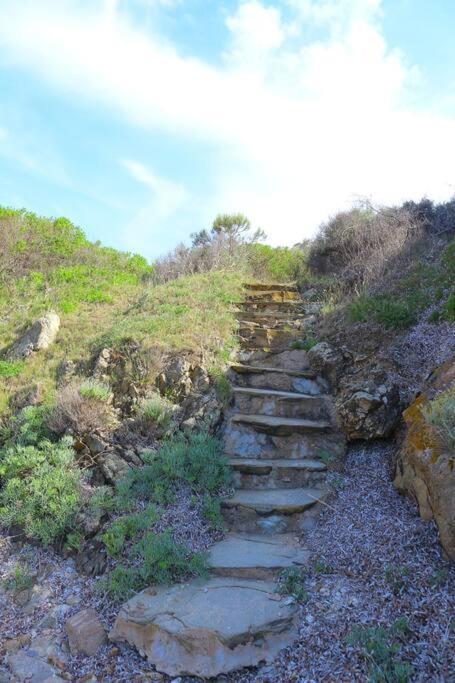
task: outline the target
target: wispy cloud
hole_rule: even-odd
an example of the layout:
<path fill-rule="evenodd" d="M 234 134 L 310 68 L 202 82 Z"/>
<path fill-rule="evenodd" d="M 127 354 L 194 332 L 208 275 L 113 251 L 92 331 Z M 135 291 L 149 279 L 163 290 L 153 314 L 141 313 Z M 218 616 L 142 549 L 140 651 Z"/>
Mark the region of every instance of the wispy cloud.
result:
<path fill-rule="evenodd" d="M 183 185 L 161 177 L 154 173 L 152 169 L 138 161 L 125 159 L 121 161 L 122 165 L 134 179 L 149 189 L 149 195 L 147 201 L 134 215 L 124 231 L 124 239 L 129 248 L 157 255 L 163 252 L 161 235 L 178 226 L 177 213 L 191 201 L 191 194 Z"/>
<path fill-rule="evenodd" d="M 0 24 L 0 49 L 9 59 L 60 89 L 122 115 L 131 124 L 217 145 L 219 152 L 213 183 L 216 191 L 206 200 L 203 211 L 244 210 L 276 241 L 298 241 L 331 212 L 360 195 L 371 195 L 379 201 L 392 202 L 425 194 L 441 198 L 451 193 L 452 163 L 455 153 L 455 121 L 428 111 L 410 110 L 404 106 L 404 94 L 416 84 L 416 70 L 401 53 L 388 47 L 381 29 L 381 0 L 283 0 L 272 7 L 257 0 L 244 0 L 226 17 L 227 41 L 223 48 L 222 66 L 215 66 L 195 57 L 181 57 L 178 48 L 148 27 L 147 32 L 135 24 L 125 2 L 62 0 L 36 0 L 17 3 L 0 0 L 0 8 L 9 20 Z M 146 212 L 152 222 L 152 213 L 177 216 L 189 205 L 186 190 L 162 180 L 136 162 L 124 162 L 130 173 L 149 186 L 154 199 Z M 308 43 L 304 27 L 317 26 L 321 37 Z M 201 197 L 191 205 L 201 212 Z"/>

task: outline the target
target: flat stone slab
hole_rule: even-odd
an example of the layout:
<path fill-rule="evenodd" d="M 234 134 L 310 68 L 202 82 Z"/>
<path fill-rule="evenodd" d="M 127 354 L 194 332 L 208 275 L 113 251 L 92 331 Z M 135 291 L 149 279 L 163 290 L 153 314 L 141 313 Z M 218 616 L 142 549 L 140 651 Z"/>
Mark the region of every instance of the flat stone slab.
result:
<path fill-rule="evenodd" d="M 274 512 L 285 514 L 291 514 L 305 511 L 313 506 L 319 501 L 324 499 L 326 493 L 322 490 L 313 488 L 299 488 L 297 489 L 253 489 L 249 490 L 241 489 L 236 491 L 233 497 L 223 500 L 222 505 L 229 508 L 240 506 L 252 509 L 261 514 L 270 514 Z"/>
<path fill-rule="evenodd" d="M 171 676 L 187 675 L 208 678 L 244 667 L 257 665 L 261 661 L 271 662 L 279 651 L 293 642 L 296 636 L 295 618 L 297 609 L 294 604 L 287 604 L 275 591 L 275 582 L 216 577 L 207 581 L 199 580 L 170 587 L 149 588 L 134 597 L 122 606 L 109 637 L 114 641 L 125 641 L 134 646 L 156 666 L 157 670 Z"/>
<path fill-rule="evenodd" d="M 269 474 L 274 468 L 279 469 L 281 468 L 299 470 L 304 469 L 310 471 L 324 471 L 328 468 L 321 460 L 311 459 L 278 459 L 230 458 L 230 465 L 236 470 L 243 473 L 260 475 L 261 474 Z"/>
<path fill-rule="evenodd" d="M 285 534 L 268 537 L 246 534 L 229 534 L 226 538 L 212 547 L 209 556 L 209 565 L 212 571 L 219 575 L 258 579 L 272 576 L 285 568 L 304 565 L 308 560 L 309 552 L 300 547 L 296 542 L 294 536 Z"/>
<path fill-rule="evenodd" d="M 295 377 L 310 378 L 315 378 L 316 376 L 315 372 L 311 370 L 295 370 L 269 366 L 259 366 L 236 363 L 232 363 L 230 367 L 236 372 L 243 374 L 256 374 L 273 373 L 282 374 Z"/>
<path fill-rule="evenodd" d="M 240 423 L 254 427 L 256 429 L 265 433 L 284 436 L 296 433 L 304 433 L 310 431 L 322 431 L 326 430 L 331 426 L 330 422 L 323 420 L 309 420 L 305 419 L 280 417 L 265 415 L 256 415 L 235 413 L 230 420 L 234 423 Z"/>
<path fill-rule="evenodd" d="M 317 400 L 321 400 L 321 395 L 317 396 L 313 394 L 307 394 L 277 390 L 249 387 L 243 387 L 233 386 L 232 389 L 233 393 L 242 394 L 267 398 L 268 397 L 278 398 L 284 400 L 295 400 L 299 401 L 311 399 Z"/>

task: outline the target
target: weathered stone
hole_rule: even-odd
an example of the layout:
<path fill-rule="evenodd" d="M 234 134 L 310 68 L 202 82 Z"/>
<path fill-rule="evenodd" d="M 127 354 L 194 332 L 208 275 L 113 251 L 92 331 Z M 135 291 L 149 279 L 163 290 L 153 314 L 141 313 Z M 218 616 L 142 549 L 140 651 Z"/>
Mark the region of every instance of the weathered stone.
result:
<path fill-rule="evenodd" d="M 121 609 L 109 638 L 115 641 L 126 641 L 135 646 L 158 670 L 171 676 L 188 675 L 211 677 L 246 666 L 253 666 L 262 661 L 271 662 L 280 649 L 291 643 L 296 635 L 294 624 L 295 606 L 285 604 L 276 593 L 273 582 L 254 581 L 242 579 L 214 578 L 207 582 L 198 580 L 168 588 L 147 589 L 130 600 Z"/>
<path fill-rule="evenodd" d="M 16 652 L 30 643 L 31 638 L 30 634 L 22 634 L 17 637 L 8 639 L 4 641 L 3 645 L 3 649 L 7 652 L 12 652 L 10 653 Z"/>
<path fill-rule="evenodd" d="M 56 376 L 57 386 L 61 387 L 67 384 L 73 378 L 76 371 L 76 363 L 69 359 L 64 359 L 59 365 L 56 372 Z"/>
<path fill-rule="evenodd" d="M 130 468 L 123 458 L 115 452 L 110 452 L 99 457 L 99 467 L 107 482 L 114 485 L 116 482 L 124 477 Z"/>
<path fill-rule="evenodd" d="M 370 379 L 348 378 L 343 382 L 336 400 L 339 418 L 344 432 L 349 440 L 383 438 L 390 435 L 398 422 L 400 413 L 400 400 L 398 386 L 384 378 L 382 372 L 377 380 L 374 376 Z"/>
<path fill-rule="evenodd" d="M 58 605 L 50 609 L 44 616 L 38 624 L 38 628 L 48 628 L 53 629 L 57 627 L 60 619 L 64 617 L 66 613 L 70 610 L 70 606 L 67 604 L 61 604 L 63 605 Z"/>
<path fill-rule="evenodd" d="M 81 653 L 92 657 L 98 650 L 103 645 L 107 642 L 107 638 L 105 630 L 95 610 L 91 609 L 85 609 L 72 616 L 66 623 L 66 629 L 68 636 L 70 650 L 73 655 Z"/>
<path fill-rule="evenodd" d="M 112 351 L 108 348 L 103 348 L 99 354 L 95 362 L 93 370 L 93 377 L 97 379 L 102 379 L 106 378 L 111 360 Z"/>
<path fill-rule="evenodd" d="M 39 657 L 45 661 L 60 662 L 64 663 L 67 658 L 65 654 L 60 647 L 59 643 L 56 641 L 54 636 L 39 635 L 32 639 L 29 645 L 27 653 L 28 654 Z"/>
<path fill-rule="evenodd" d="M 397 489 L 414 497 L 417 502 L 422 519 L 434 519 L 438 527 L 441 543 L 449 558 L 455 561 L 455 478 L 454 455 L 426 422 L 420 409 L 432 398 L 435 391 L 444 390 L 455 383 L 455 358 L 447 362 L 433 373 L 423 393 L 404 411 L 403 416 L 407 427 L 404 441 L 397 462 L 394 483 Z"/>
<path fill-rule="evenodd" d="M 45 315 L 34 323 L 7 351 L 7 357 L 11 359 L 18 359 L 25 358 L 35 352 L 46 349 L 55 341 L 60 325 L 60 318 L 55 312 L 51 311 Z"/>
<path fill-rule="evenodd" d="M 33 683 L 64 682 L 63 678 L 59 676 L 56 669 L 48 663 L 44 661 L 39 657 L 24 652 L 20 652 L 13 655 L 8 658 L 8 664 L 15 681 Z"/>
<path fill-rule="evenodd" d="M 319 374 L 329 381 L 332 387 L 336 388 L 340 376 L 343 368 L 343 364 L 344 360 L 341 351 L 332 346 L 327 342 L 319 342 L 308 351 L 308 358 L 313 369 Z"/>

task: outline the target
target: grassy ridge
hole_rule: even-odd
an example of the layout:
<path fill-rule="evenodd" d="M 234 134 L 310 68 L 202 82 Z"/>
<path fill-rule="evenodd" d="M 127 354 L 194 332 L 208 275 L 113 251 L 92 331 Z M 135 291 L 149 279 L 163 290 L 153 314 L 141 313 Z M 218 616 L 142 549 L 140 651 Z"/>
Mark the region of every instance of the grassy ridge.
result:
<path fill-rule="evenodd" d="M 42 400 L 51 401 L 54 393 L 56 370 L 62 359 L 87 360 L 97 347 L 119 345 L 123 340 L 132 338 L 150 348 L 156 346 L 163 349 L 187 349 L 200 352 L 215 364 L 227 355 L 233 343 L 234 319 L 227 305 L 240 295 L 240 276 L 232 273 L 211 273 L 187 276 L 160 286 L 154 286 L 150 279 L 154 269 L 142 257 L 104 247 L 88 241 L 82 231 L 66 219 L 46 219 L 27 212 L 0 208 L 0 414 L 8 412 L 11 397 L 20 390 L 37 385 Z M 1 352 L 30 324 L 49 309 L 57 310 L 62 320 L 57 342 L 52 347 L 21 362 L 10 363 L 1 357 Z"/>

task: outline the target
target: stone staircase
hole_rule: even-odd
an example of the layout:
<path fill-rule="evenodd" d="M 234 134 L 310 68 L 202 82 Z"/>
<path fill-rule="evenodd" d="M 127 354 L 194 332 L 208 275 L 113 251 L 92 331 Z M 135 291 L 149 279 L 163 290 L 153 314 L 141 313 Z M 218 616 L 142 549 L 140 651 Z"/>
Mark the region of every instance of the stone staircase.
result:
<path fill-rule="evenodd" d="M 212 546 L 209 561 L 212 578 L 166 588 L 154 588 L 144 591 L 124 605 L 117 619 L 112 637 L 132 643 L 156 665 L 157 669 L 171 676 L 190 675 L 207 678 L 243 667 L 272 661 L 280 650 L 293 642 L 297 635 L 296 624 L 297 605 L 277 594 L 275 578 L 285 569 L 306 564 L 308 555 L 296 535 L 311 527 L 315 515 L 326 494 L 324 485 L 326 474 L 325 454 L 335 455 L 344 451 L 344 441 L 336 426 L 332 401 L 326 382 L 311 370 L 305 351 L 291 348 L 292 341 L 302 337 L 301 328 L 305 307 L 294 285 L 252 284 L 245 286 L 245 300 L 238 305 L 240 354 L 229 370 L 233 397 L 224 432 L 225 451 L 232 465 L 235 489 L 234 496 L 223 501 L 223 512 L 229 531 L 224 540 Z"/>

